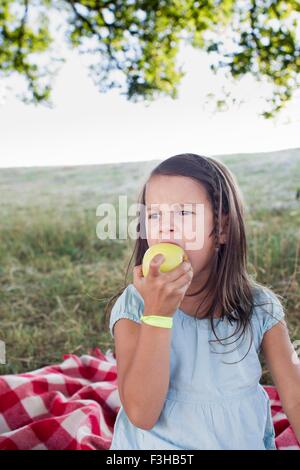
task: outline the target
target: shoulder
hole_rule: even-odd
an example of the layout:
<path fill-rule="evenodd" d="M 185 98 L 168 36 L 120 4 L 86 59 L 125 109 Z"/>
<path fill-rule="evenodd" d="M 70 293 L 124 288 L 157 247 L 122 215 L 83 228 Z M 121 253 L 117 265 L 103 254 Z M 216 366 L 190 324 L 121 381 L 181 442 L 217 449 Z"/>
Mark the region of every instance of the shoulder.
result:
<path fill-rule="evenodd" d="M 144 305 L 143 298 L 132 283 L 126 287 L 116 301 L 112 308 L 110 316 L 109 328 L 112 338 L 113 336 L 113 327 L 117 320 L 121 318 L 127 318 L 140 323 L 141 321 L 140 319 L 143 313 Z"/>
<path fill-rule="evenodd" d="M 253 311 L 252 315 L 254 326 L 255 326 L 259 341 L 259 343 L 261 342 L 264 334 L 276 324 L 284 318 L 285 314 L 284 307 L 278 295 L 274 293 L 271 289 L 265 286 L 257 286 L 253 288 Z"/>

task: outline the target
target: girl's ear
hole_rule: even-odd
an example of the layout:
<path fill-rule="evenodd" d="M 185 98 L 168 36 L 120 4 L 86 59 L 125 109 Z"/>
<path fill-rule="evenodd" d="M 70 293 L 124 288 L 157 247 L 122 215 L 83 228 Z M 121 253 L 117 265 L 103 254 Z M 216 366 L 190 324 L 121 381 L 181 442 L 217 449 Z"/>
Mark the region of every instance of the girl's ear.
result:
<path fill-rule="evenodd" d="M 220 235 L 220 244 L 225 244 L 227 239 L 226 237 L 227 237 L 228 218 L 228 213 L 227 215 L 222 214 L 222 227 Z"/>

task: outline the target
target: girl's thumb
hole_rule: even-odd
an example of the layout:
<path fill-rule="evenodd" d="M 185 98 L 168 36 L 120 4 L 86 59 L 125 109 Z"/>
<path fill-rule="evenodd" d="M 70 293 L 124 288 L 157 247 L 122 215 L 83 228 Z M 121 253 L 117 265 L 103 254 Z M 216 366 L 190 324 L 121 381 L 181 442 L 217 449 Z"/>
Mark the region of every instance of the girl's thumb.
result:
<path fill-rule="evenodd" d="M 149 272 L 150 276 L 158 276 L 160 272 L 160 266 L 163 262 L 165 259 L 165 257 L 161 254 L 156 254 L 152 259 L 149 266 Z"/>
<path fill-rule="evenodd" d="M 156 264 L 161 264 L 163 262 L 164 258 L 165 257 L 161 254 L 158 254 L 153 257 L 151 263 L 152 261 Z"/>

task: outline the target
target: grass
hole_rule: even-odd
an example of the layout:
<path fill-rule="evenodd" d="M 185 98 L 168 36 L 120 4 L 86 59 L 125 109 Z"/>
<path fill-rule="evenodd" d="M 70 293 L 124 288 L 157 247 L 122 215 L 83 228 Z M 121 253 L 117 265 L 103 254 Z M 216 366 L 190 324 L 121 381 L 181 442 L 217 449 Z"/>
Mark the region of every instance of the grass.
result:
<path fill-rule="evenodd" d="M 117 202 L 119 194 L 128 195 L 130 201 L 135 201 L 145 179 L 150 171 L 159 161 L 76 167 L 4 169 L 0 171 L 1 202 L 0 253 L 0 337 L 6 344 L 7 364 L 0 366 L 0 374 L 25 372 L 48 364 L 60 362 L 65 353 L 84 354 L 97 345 L 104 352 L 109 348 L 113 349 L 113 342 L 107 328 L 103 326 L 103 314 L 106 301 L 123 286 L 126 268 L 130 258 L 133 242 L 122 240 L 98 240 L 95 230 L 97 222 L 96 207 L 101 202 Z M 295 196 L 299 186 L 300 164 L 300 148 L 270 154 L 218 156 L 235 174 L 242 190 L 247 208 L 246 221 L 249 255 L 249 269 L 259 282 L 269 286 L 284 297 L 291 340 L 300 339 L 300 282 L 299 255 L 300 202 Z M 262 384 L 273 383 L 261 356 L 263 368 Z M 127 281 L 132 281 L 131 272 Z"/>

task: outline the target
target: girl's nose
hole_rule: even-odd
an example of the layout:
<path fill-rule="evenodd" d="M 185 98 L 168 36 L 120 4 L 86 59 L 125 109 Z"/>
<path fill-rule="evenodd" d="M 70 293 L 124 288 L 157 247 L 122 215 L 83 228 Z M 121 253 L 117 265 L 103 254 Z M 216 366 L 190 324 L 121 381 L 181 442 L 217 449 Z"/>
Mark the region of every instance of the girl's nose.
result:
<path fill-rule="evenodd" d="M 162 221 L 160 227 L 160 233 L 162 236 L 171 237 L 174 233 L 175 231 L 174 222 L 170 221 L 165 221 L 167 222 Z"/>

